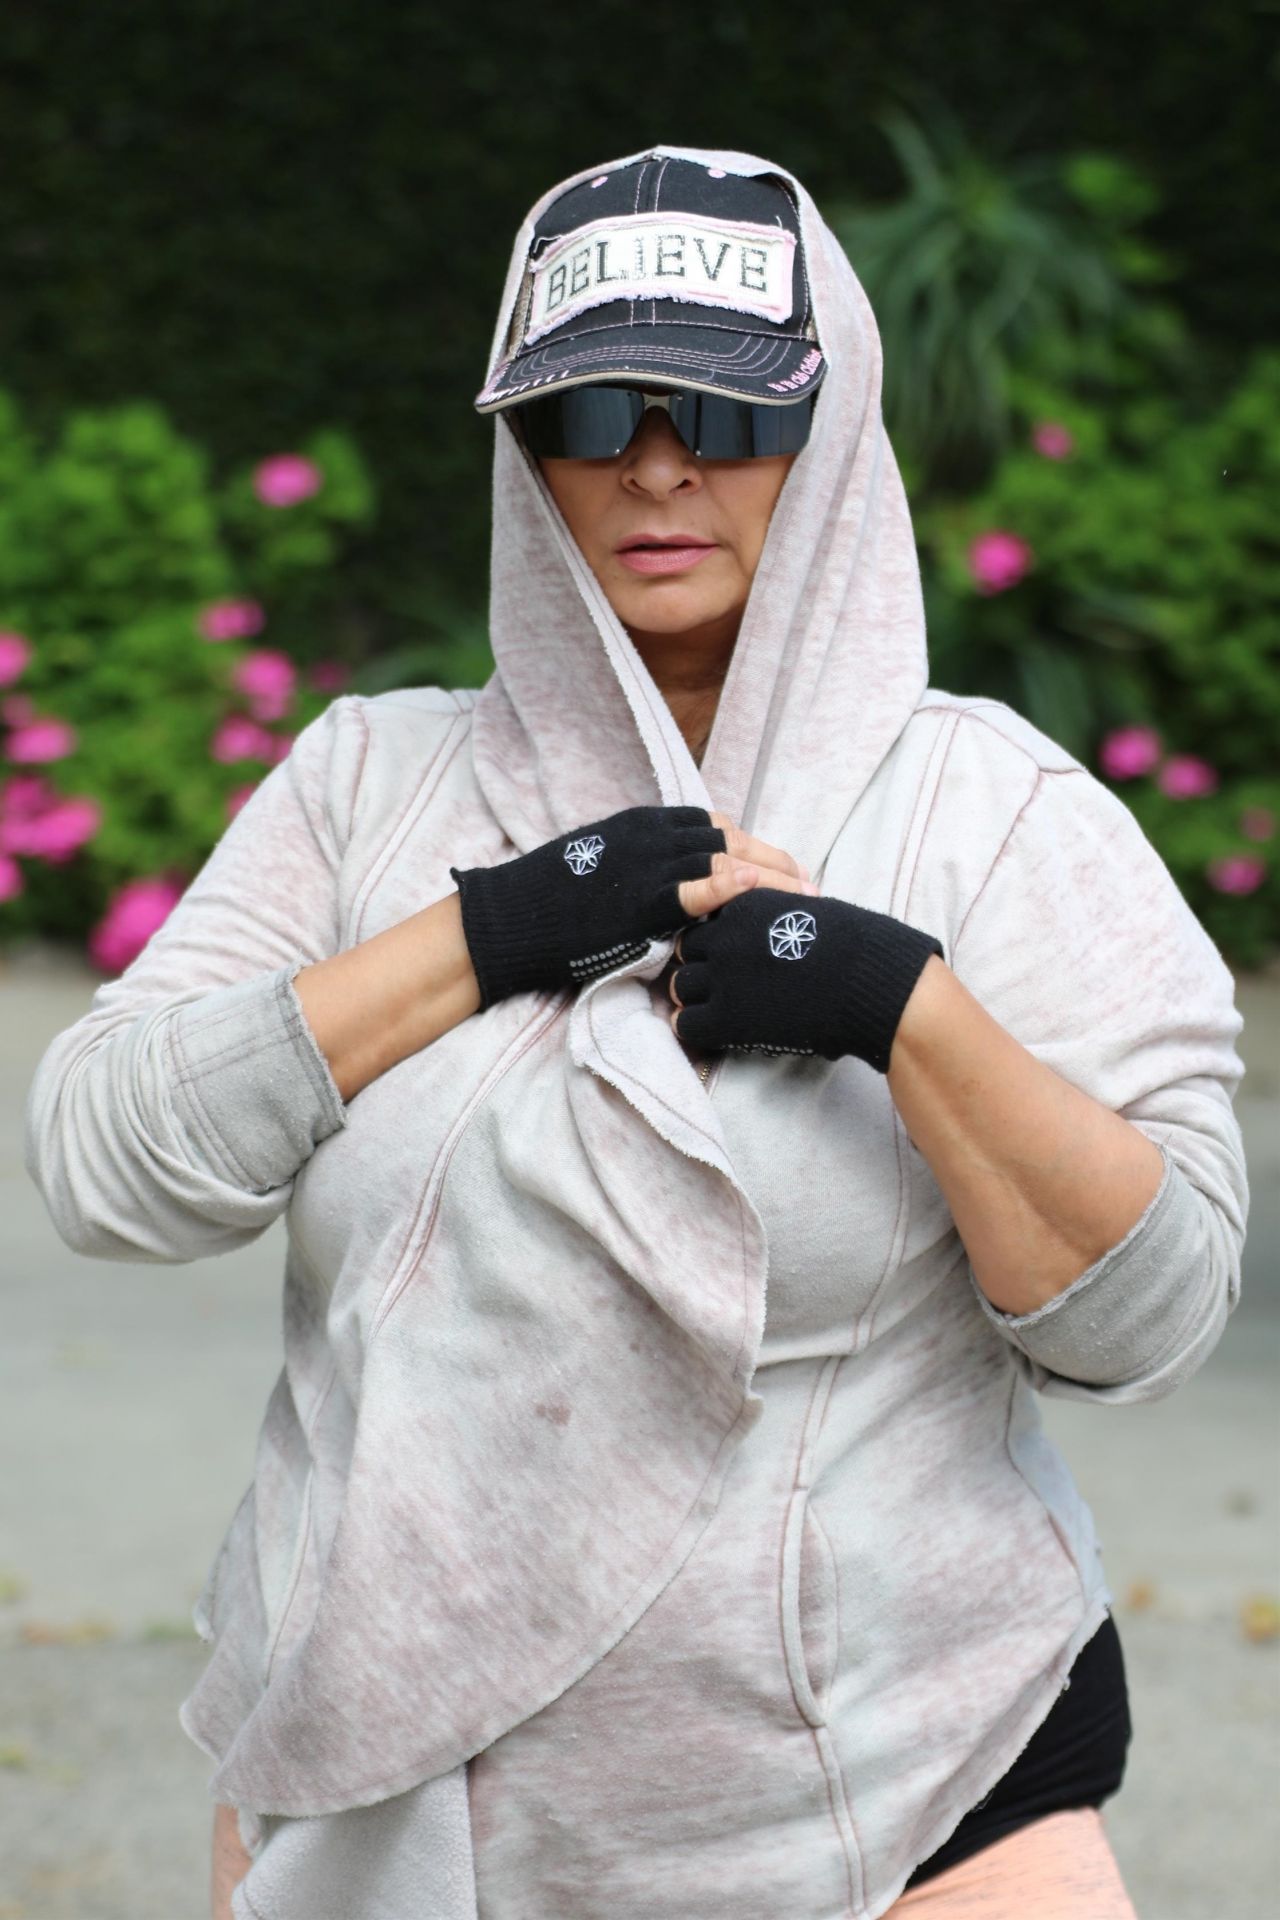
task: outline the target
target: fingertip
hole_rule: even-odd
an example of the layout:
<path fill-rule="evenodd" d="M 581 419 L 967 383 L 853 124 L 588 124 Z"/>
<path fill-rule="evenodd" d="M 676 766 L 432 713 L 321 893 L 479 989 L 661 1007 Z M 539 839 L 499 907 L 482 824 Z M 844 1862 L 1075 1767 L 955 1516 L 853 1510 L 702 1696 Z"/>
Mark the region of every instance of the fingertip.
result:
<path fill-rule="evenodd" d="M 735 883 L 741 887 L 746 888 L 754 886 L 759 880 L 759 869 L 754 865 L 747 863 L 736 863 L 732 870 L 732 877 Z"/>

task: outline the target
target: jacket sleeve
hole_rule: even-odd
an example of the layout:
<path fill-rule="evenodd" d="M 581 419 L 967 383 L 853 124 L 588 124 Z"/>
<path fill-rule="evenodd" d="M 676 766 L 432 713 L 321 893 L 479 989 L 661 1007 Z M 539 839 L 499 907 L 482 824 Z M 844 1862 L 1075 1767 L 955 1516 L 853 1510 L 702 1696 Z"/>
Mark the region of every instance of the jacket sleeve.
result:
<path fill-rule="evenodd" d="M 346 1124 L 346 1109 L 291 984 L 298 970 L 339 950 L 338 880 L 368 735 L 359 698 L 343 695 L 297 735 L 289 754 L 255 789 L 161 927 L 122 975 L 98 987 L 87 1014 L 51 1042 L 38 1066 L 25 1103 L 24 1159 L 63 1241 L 82 1254 L 109 1260 L 180 1263 L 242 1247 L 262 1232 L 287 1208 L 296 1171 L 324 1138 Z"/>
<path fill-rule="evenodd" d="M 1011 1347 L 1032 1385 L 1046 1395 L 1122 1403 L 1159 1398 L 1173 1391 L 1206 1361 L 1238 1300 L 1248 1192 L 1241 1136 L 1231 1103 L 1244 1067 L 1234 1045 L 1241 1028 L 1231 974 L 1128 809 L 1086 771 L 1074 767 L 1043 771 L 956 936 L 950 964 L 988 1011 L 1040 1060 L 1140 1129 L 1161 1150 L 1165 1171 L 1156 1197 L 1122 1240 L 1052 1300 L 1026 1315 L 1008 1315 L 991 1304 L 969 1269 L 983 1312 Z"/>

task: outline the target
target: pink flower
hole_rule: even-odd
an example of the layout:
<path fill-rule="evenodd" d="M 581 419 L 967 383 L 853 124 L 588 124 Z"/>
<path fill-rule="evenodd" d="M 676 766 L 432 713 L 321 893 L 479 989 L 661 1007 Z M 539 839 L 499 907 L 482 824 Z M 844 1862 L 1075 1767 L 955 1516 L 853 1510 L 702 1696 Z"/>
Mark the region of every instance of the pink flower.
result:
<path fill-rule="evenodd" d="M 1218 892 L 1230 895 L 1245 895 L 1253 893 L 1261 886 L 1266 874 L 1266 863 L 1260 855 L 1236 854 L 1218 858 L 1210 862 L 1206 870 L 1210 885 Z"/>
<path fill-rule="evenodd" d="M 1240 832 L 1246 837 L 1256 842 L 1265 842 L 1273 837 L 1275 830 L 1275 816 L 1268 808 L 1254 807 L 1245 809 L 1241 816 L 1239 824 Z"/>
<path fill-rule="evenodd" d="M 204 639 L 211 642 L 222 642 L 248 637 L 260 631 L 265 623 L 265 614 L 261 605 L 254 600 L 229 598 L 211 603 L 202 610 L 197 621 L 198 629 Z"/>
<path fill-rule="evenodd" d="M 308 680 L 311 687 L 322 692 L 337 693 L 348 684 L 350 677 L 350 669 L 343 663 L 335 661 L 321 661 L 313 664 L 308 673 Z"/>
<path fill-rule="evenodd" d="M 1189 755 L 1171 756 L 1164 764 L 1157 775 L 1157 784 L 1167 796 L 1179 799 L 1202 797 L 1214 791 L 1218 784 L 1218 777 L 1214 768 L 1202 759 Z"/>
<path fill-rule="evenodd" d="M 17 897 L 24 891 L 25 883 L 21 869 L 16 860 L 4 853 L 0 853 L 0 903 Z"/>
<path fill-rule="evenodd" d="M 260 649 L 250 654 L 236 666 L 232 677 L 234 686 L 249 697 L 252 718 L 263 722 L 279 720 L 284 717 L 292 705 L 297 677 L 295 665 L 288 656 L 278 650 Z"/>
<path fill-rule="evenodd" d="M 4 752 L 10 762 L 24 764 L 49 762 L 65 757 L 74 751 L 78 743 L 76 731 L 68 724 L 55 718 L 31 720 L 10 734 L 5 744 Z"/>
<path fill-rule="evenodd" d="M 980 535 L 971 543 L 968 554 L 970 569 L 980 591 L 986 594 L 994 594 L 1011 588 L 1024 576 L 1033 560 L 1032 549 L 1020 537 L 1007 531 L 993 530 Z"/>
<path fill-rule="evenodd" d="M 255 759 L 272 763 L 276 743 L 274 737 L 256 721 L 245 715 L 232 715 L 223 721 L 216 731 L 210 747 L 210 757 L 223 764 L 245 759 Z"/>
<path fill-rule="evenodd" d="M 31 659 L 31 645 L 24 635 L 13 631 L 1 631 L 0 636 L 0 685 L 10 685 L 19 678 Z"/>
<path fill-rule="evenodd" d="M 228 821 L 234 818 L 250 798 L 259 783 L 255 782 L 249 782 L 233 790 L 226 800 L 226 817 Z"/>
<path fill-rule="evenodd" d="M 296 736 L 292 734 L 283 734 L 275 738 L 274 743 L 273 763 L 278 764 L 284 761 L 288 756 Z"/>
<path fill-rule="evenodd" d="M 95 835 L 101 824 L 101 808 L 95 800 L 87 796 L 75 796 L 60 800 L 46 811 L 27 819 L 0 819 L 0 844 L 6 851 L 41 858 L 52 864 L 61 864 L 71 859 L 81 846 Z"/>
<path fill-rule="evenodd" d="M 1153 729 L 1143 726 L 1130 726 L 1113 731 L 1104 738 L 1099 749 L 1099 761 L 1103 772 L 1113 780 L 1131 779 L 1147 773 L 1157 764 L 1162 748 L 1160 737 Z"/>
<path fill-rule="evenodd" d="M 34 818 L 56 804 L 59 798 L 57 791 L 43 774 L 14 774 L 0 785 L 0 818 L 7 820 Z"/>
<path fill-rule="evenodd" d="M 63 797 L 41 775 L 15 775 L 0 787 L 0 854 L 39 857 L 55 865 L 67 861 L 101 826 L 101 810 L 97 802 L 88 796 Z"/>
<path fill-rule="evenodd" d="M 255 492 L 262 503 L 279 508 L 289 507 L 315 494 L 323 484 L 323 472 L 313 461 L 295 453 L 282 453 L 265 459 L 255 468 L 253 482 Z"/>
<path fill-rule="evenodd" d="M 1067 458 L 1072 453 L 1075 443 L 1073 434 L 1061 423 L 1050 421 L 1037 423 L 1032 435 L 1032 444 L 1042 456 L 1055 460 Z"/>
<path fill-rule="evenodd" d="M 135 879 L 123 885 L 112 898 L 103 917 L 91 932 L 87 945 L 90 959 L 104 972 L 121 972 L 139 955 L 151 937 L 166 920 L 185 890 L 184 884 L 168 875 Z"/>

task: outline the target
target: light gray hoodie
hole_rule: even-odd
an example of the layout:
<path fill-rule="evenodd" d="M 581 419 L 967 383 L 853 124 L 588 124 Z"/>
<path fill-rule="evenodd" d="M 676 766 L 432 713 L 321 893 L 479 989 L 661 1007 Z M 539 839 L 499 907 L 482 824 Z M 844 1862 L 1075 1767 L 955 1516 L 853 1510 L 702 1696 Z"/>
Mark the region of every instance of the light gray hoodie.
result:
<path fill-rule="evenodd" d="M 255 1471 L 196 1609 L 212 1658 L 181 1714 L 257 1854 L 236 1914 L 502 1920 L 872 1920 L 1017 1758 L 1109 1603 L 1092 1517 L 1040 1425 L 1035 1392 L 1121 1403 L 1167 1394 L 1204 1363 L 1237 1299 L 1247 1191 L 1231 1097 L 1241 1072 L 1231 976 L 1127 810 L 1079 764 L 1002 705 L 928 690 L 920 585 L 908 507 L 880 415 L 879 335 L 855 274 L 803 188 L 797 194 L 826 374 L 812 436 L 780 495 L 701 771 L 505 421 L 497 423 L 492 598 L 495 676 L 479 694 L 417 689 L 337 699 L 260 785 L 145 951 L 44 1054 L 27 1100 L 26 1162 L 66 1243 L 99 1258 L 181 1263 L 240 1247 L 285 1215 L 284 1365 L 262 1421 Z M 956 975 L 1031 1053 L 1149 1134 L 1166 1160 L 1161 1191 L 1123 1242 L 1044 1308 L 1014 1319 L 985 1301 L 928 1166 L 905 1135 L 883 1077 L 859 1062 L 729 1055 L 704 1085 L 670 1030 L 655 984 L 671 943 L 573 994 L 519 995 L 465 1022 L 343 1103 L 291 986 L 297 970 L 389 928 L 452 888 L 448 867 L 492 862 L 638 802 L 717 806 L 809 865 L 824 889 L 937 934 Z M 497 364 L 530 235 L 547 195 L 518 234 L 489 366 Z M 661 148 L 729 170 L 782 172 L 754 156 Z"/>

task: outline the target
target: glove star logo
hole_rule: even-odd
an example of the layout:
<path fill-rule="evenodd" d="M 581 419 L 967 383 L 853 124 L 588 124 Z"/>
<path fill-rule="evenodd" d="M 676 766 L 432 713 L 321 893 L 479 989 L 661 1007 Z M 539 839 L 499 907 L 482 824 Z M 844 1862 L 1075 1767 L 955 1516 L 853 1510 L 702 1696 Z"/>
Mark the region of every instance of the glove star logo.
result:
<path fill-rule="evenodd" d="M 605 847 L 605 840 L 598 834 L 577 838 L 568 844 L 563 857 L 575 874 L 582 875 L 595 870 Z"/>
<path fill-rule="evenodd" d="M 807 912 L 793 911 L 780 915 L 770 926 L 768 932 L 771 953 L 777 959 L 802 960 L 815 939 L 817 930 L 815 918 Z"/>

